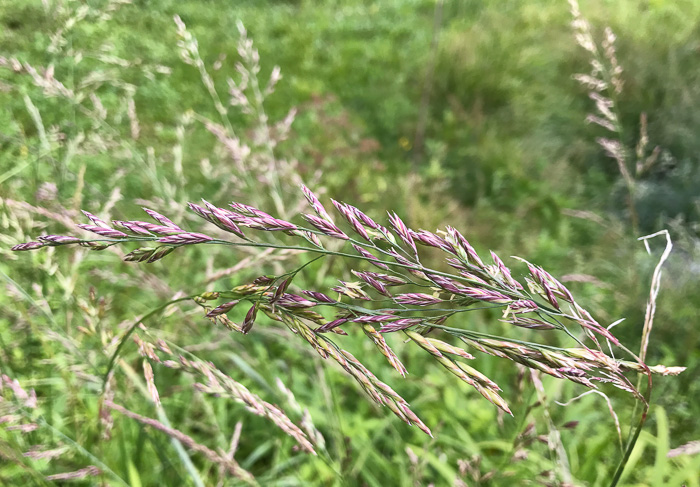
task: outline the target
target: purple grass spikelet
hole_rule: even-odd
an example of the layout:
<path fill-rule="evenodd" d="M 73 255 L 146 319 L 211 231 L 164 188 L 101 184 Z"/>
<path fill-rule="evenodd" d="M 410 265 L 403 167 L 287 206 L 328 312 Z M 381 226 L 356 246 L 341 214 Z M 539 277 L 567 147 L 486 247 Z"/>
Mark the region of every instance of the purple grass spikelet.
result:
<path fill-rule="evenodd" d="M 376 290 L 381 294 L 385 296 L 390 298 L 392 297 L 391 293 L 387 290 L 385 285 L 376 279 L 372 277 L 369 273 L 362 272 L 352 271 L 353 274 L 368 284 Z"/>
<path fill-rule="evenodd" d="M 438 248 L 446 252 L 456 255 L 457 253 L 455 246 L 443 238 L 431 232 L 425 230 L 421 230 L 417 232 L 412 232 L 412 236 L 415 240 L 424 245 Z"/>
<path fill-rule="evenodd" d="M 210 311 L 205 315 L 208 317 L 214 317 L 228 312 L 240 302 L 240 300 L 235 300 L 220 305 Z"/>
<path fill-rule="evenodd" d="M 111 229 L 111 228 L 108 224 L 91 213 L 88 212 L 84 210 L 81 210 L 84 215 L 96 226 L 101 227 L 105 229 Z"/>
<path fill-rule="evenodd" d="M 121 228 L 135 235 L 145 236 L 149 237 L 154 235 L 147 229 L 141 225 L 141 222 L 135 221 L 118 221 L 116 220 L 111 223 L 116 227 Z"/>
<path fill-rule="evenodd" d="M 143 262 L 152 263 L 161 259 L 173 251 L 175 247 L 163 245 L 155 248 L 147 247 L 137 249 L 127 254 L 123 260 L 129 262 Z"/>
<path fill-rule="evenodd" d="M 388 270 L 390 268 L 386 264 L 379 262 L 379 259 L 371 253 L 363 248 L 353 243 L 352 246 L 359 254 L 369 260 L 372 264 L 384 270 Z"/>
<path fill-rule="evenodd" d="M 151 217 L 162 225 L 179 231 L 183 231 L 179 226 L 174 223 L 168 218 L 161 214 L 153 210 L 144 207 L 143 210 Z"/>
<path fill-rule="evenodd" d="M 316 303 L 305 298 L 301 296 L 294 294 L 287 293 L 282 295 L 279 299 L 276 304 L 281 307 L 286 308 L 307 308 L 311 307 L 316 306 Z"/>
<path fill-rule="evenodd" d="M 47 244 L 41 242 L 35 241 L 29 241 L 31 242 L 22 243 L 15 245 L 10 249 L 13 251 L 25 251 L 38 249 L 43 247 L 47 245 Z"/>
<path fill-rule="evenodd" d="M 345 207 L 352 211 L 355 216 L 365 225 L 370 228 L 374 230 L 381 230 L 382 227 L 373 220 L 371 218 L 355 207 L 347 204 L 345 204 Z"/>
<path fill-rule="evenodd" d="M 319 200 L 315 195 L 309 188 L 302 184 L 301 186 L 303 194 L 309 203 L 312 208 L 317 214 L 321 218 L 328 222 L 333 223 L 333 221 Z"/>
<path fill-rule="evenodd" d="M 304 214 L 303 218 L 324 234 L 331 237 L 345 240 L 349 240 L 349 237 L 336 226 L 336 225 L 317 216 L 309 214 Z"/>
<path fill-rule="evenodd" d="M 349 321 L 347 318 L 338 318 L 323 325 L 314 330 L 318 333 L 324 333 L 333 330 L 333 329 L 346 323 Z"/>
<path fill-rule="evenodd" d="M 466 261 L 470 262 L 475 266 L 482 269 L 486 267 L 485 266 L 475 250 L 463 235 L 453 227 L 447 225 L 448 236 L 457 250 L 457 253 Z"/>
<path fill-rule="evenodd" d="M 74 237 L 70 236 L 54 235 L 45 235 L 38 237 L 38 240 L 48 245 L 55 246 L 71 244 L 76 243 L 80 243 L 81 239 Z"/>
<path fill-rule="evenodd" d="M 82 229 L 96 234 L 103 237 L 116 239 L 129 237 L 126 233 L 107 227 L 95 225 L 83 224 L 78 224 L 77 226 Z"/>
<path fill-rule="evenodd" d="M 394 297 L 394 300 L 399 303 L 407 305 L 424 306 L 428 306 L 436 304 L 443 303 L 443 300 L 434 296 L 422 293 L 404 293 L 406 294 L 401 294 Z"/>
<path fill-rule="evenodd" d="M 332 203 L 336 208 L 344 217 L 348 223 L 352 226 L 356 233 L 360 235 L 364 239 L 369 242 L 371 242 L 371 238 L 362 224 L 351 209 L 345 204 L 337 201 L 331 198 Z"/>
<path fill-rule="evenodd" d="M 462 293 L 470 297 L 484 301 L 496 303 L 501 304 L 505 304 L 513 302 L 513 299 L 499 292 L 490 290 L 471 287 L 467 287 L 462 290 Z"/>
<path fill-rule="evenodd" d="M 505 265 L 501 259 L 491 250 L 491 256 L 500 273 L 503 277 L 503 279 L 507 285 L 513 289 L 519 290 L 523 289 L 522 285 L 513 278 L 509 269 Z"/>
<path fill-rule="evenodd" d="M 508 308 L 508 313 L 524 313 L 536 311 L 539 309 L 538 304 L 531 300 L 516 300 L 509 303 Z"/>
<path fill-rule="evenodd" d="M 247 313 L 245 318 L 241 326 L 241 330 L 243 334 L 247 334 L 252 328 L 254 324 L 256 318 L 257 312 L 257 306 L 253 305 Z"/>
<path fill-rule="evenodd" d="M 161 243 L 167 244 L 182 245 L 197 244 L 205 242 L 212 241 L 213 238 L 203 234 L 197 233 L 182 233 L 182 234 L 167 236 L 156 240 Z"/>
<path fill-rule="evenodd" d="M 431 281 L 443 289 L 451 293 L 456 294 L 468 294 L 468 288 L 455 280 L 443 276 L 437 275 L 431 275 L 433 274 L 427 276 Z"/>
<path fill-rule="evenodd" d="M 157 261 L 161 259 L 170 253 L 174 251 L 175 247 L 165 245 L 157 247 L 150 257 L 146 261 L 146 263 L 152 263 Z"/>
<path fill-rule="evenodd" d="M 328 303 L 337 303 L 337 302 L 325 294 L 320 292 L 304 290 L 301 293 L 319 302 Z"/>
<path fill-rule="evenodd" d="M 405 244 L 409 246 L 413 251 L 414 255 L 417 255 L 417 250 L 409 229 L 396 213 L 389 213 L 389 219 L 392 226 L 397 234 Z"/>
<path fill-rule="evenodd" d="M 397 319 L 397 316 L 392 315 L 388 314 L 378 315 L 365 315 L 353 318 L 349 320 L 357 323 L 383 323 L 389 321 L 393 321 Z"/>
<path fill-rule="evenodd" d="M 211 221 L 224 230 L 231 232 L 241 237 L 245 237 L 240 228 L 232 219 L 233 213 L 229 211 L 217 207 L 204 200 L 203 201 L 210 213 L 210 221 Z"/>
<path fill-rule="evenodd" d="M 213 223 L 215 223 L 213 219 L 212 218 L 211 213 L 200 206 L 196 204 L 189 202 L 187 204 L 189 208 L 199 216 Z"/>
<path fill-rule="evenodd" d="M 228 205 L 233 209 L 234 212 L 248 217 L 255 218 L 274 218 L 269 214 L 258 209 L 252 206 L 236 202 L 232 202 Z"/>
<path fill-rule="evenodd" d="M 411 327 L 421 324 L 424 320 L 421 318 L 400 318 L 388 323 L 383 324 L 379 331 L 381 333 L 390 333 L 402 330 L 405 330 Z"/>

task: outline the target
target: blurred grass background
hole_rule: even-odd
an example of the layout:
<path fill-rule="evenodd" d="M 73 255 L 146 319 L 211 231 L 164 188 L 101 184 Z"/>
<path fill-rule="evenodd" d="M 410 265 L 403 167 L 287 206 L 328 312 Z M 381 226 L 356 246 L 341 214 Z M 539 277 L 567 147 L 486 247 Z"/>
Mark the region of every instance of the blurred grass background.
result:
<path fill-rule="evenodd" d="M 633 229 L 625 202 L 626 189 L 615 164 L 595 142 L 606 131 L 584 121 L 595 105 L 572 75 L 589 71 L 589 59 L 573 38 L 569 5 L 564 1 L 304 1 L 144 0 L 32 1 L 0 1 L 0 155 L 1 238 L 0 371 L 37 392 L 46 426 L 28 434 L 0 429 L 0 478 L 9 485 L 50 485 L 45 476 L 93 464 L 86 450 L 130 485 L 217 485 L 219 471 L 194 454 L 191 468 L 166 436 L 116 414 L 110 440 L 101 437 L 96 381 L 105 366 L 104 343 L 132 320 L 176 294 L 230 286 L 285 267 L 283 263 L 256 263 L 213 284 L 207 280 L 218 270 L 235 265 L 242 256 L 187 248 L 150 267 L 121 263 L 115 255 L 64 249 L 12 255 L 8 247 L 43 233 L 70 233 L 66 222 L 81 208 L 117 219 L 136 218 L 143 202 L 194 228 L 194 219 L 184 215 L 185 202 L 205 198 L 220 206 L 231 200 L 271 205 L 268 186 L 242 186 L 230 156 L 196 118 L 220 119 L 195 67 L 181 62 L 173 16 L 179 15 L 199 41 L 199 50 L 220 94 L 227 93 L 226 77 L 236 77 L 239 19 L 260 52 L 261 81 L 278 65 L 283 77 L 264 105 L 270 121 L 282 120 L 293 106 L 299 110 L 288 138 L 275 148 L 276 159 L 296 162 L 295 173 L 336 199 L 351 202 L 376 219 L 393 209 L 415 228 L 435 229 L 450 224 L 462 230 L 479 251 L 521 256 L 568 280 L 575 295 L 604 323 L 626 318 L 615 332 L 632 350 L 638 349 L 651 276 L 662 246 L 656 241 L 650 257 L 635 238 L 667 227 L 676 246 L 666 266 L 647 362 L 689 367 L 679 378 L 656 378 L 651 416 L 625 475 L 624 485 L 699 485 L 700 455 L 666 456 L 669 450 L 700 438 L 695 420 L 700 414 L 698 307 L 700 303 L 700 180 L 698 128 L 700 113 L 700 1 L 584 1 L 580 6 L 598 40 L 607 25 L 615 32 L 625 86 L 617 100 L 623 141 L 632 153 L 640 138 L 640 115 L 648 116 L 649 147 L 660 147 L 658 161 L 637 183 L 638 229 Z M 270 403 L 286 403 L 274 380 L 279 376 L 325 437 L 328 455 L 317 458 L 293 450 L 293 441 L 236 402 L 195 394 L 191 378 L 157 367 L 156 379 L 169 423 L 214 449 L 228 450 L 235 424 L 243 423 L 236 459 L 265 485 L 561 485 L 565 469 L 574 485 L 606 485 L 620 456 L 615 425 L 602 398 L 591 395 L 566 407 L 556 406 L 584 391 L 545 377 L 548 413 L 561 434 L 569 465 L 559 465 L 547 445 L 535 437 L 550 433 L 543 406 L 515 368 L 492 357 L 478 357 L 475 366 L 503 386 L 516 418 L 501 418 L 490 404 L 413 349 L 394 341 L 411 375 L 401 381 L 360 336 L 342 337 L 342 343 L 405 398 L 436 434 L 433 440 L 369 403 L 355 383 L 276 327 L 259 325 L 245 338 L 211 327 L 198 310 L 184 305 L 144 324 L 154 332 L 214 363 Z M 130 345 L 114 379 L 115 401 L 147 417 L 158 416 L 144 389 L 136 347 Z M 77 97 L 49 96 L 12 58 L 37 68 L 53 66 L 54 76 Z M 312 267 L 305 284 L 327 286 L 348 272 L 339 261 Z M 232 109 L 228 120 L 241 140 L 256 139 L 253 117 Z M 493 315 L 473 313 L 467 326 L 492 333 L 511 333 Z M 607 389 L 626 433 L 633 421 L 631 398 Z M 38 443 L 68 450 L 55 460 L 33 460 L 21 455 Z M 294 178 L 282 175 L 279 190 L 290 208 L 302 199 Z M 130 99 L 139 120 L 136 134 L 129 113 Z M 112 477 L 83 479 L 98 486 Z M 533 422 L 536 436 L 520 435 Z"/>

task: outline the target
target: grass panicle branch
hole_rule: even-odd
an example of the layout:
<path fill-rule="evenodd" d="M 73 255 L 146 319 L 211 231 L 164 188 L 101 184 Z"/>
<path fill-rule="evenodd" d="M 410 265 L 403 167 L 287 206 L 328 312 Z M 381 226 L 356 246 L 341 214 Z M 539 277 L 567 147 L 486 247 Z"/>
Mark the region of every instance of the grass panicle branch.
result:
<path fill-rule="evenodd" d="M 389 228 L 382 226 L 350 204 L 331 201 L 351 229 L 341 230 L 309 187 L 302 186 L 302 192 L 315 214 L 302 215 L 311 227 L 277 218 L 257 208 L 236 202 L 223 209 L 205 201 L 204 205 L 188 204 L 195 214 L 233 236 L 227 240 L 185 230 L 161 214 L 145 209 L 158 224 L 139 221 L 113 221 L 111 225 L 94 215 L 84 212 L 90 223 L 77 226 L 99 238 L 81 238 L 63 235 L 44 235 L 13 247 L 15 251 L 33 250 L 48 246 L 82 245 L 97 251 L 115 245 L 150 244 L 127 253 L 124 260 L 151 263 L 161 260 L 176 249 L 190 245 L 216 245 L 298 250 L 322 257 L 333 256 L 351 260 L 364 267 L 351 271 L 358 281 L 341 281 L 329 290 L 338 295 L 333 299 L 327 290 L 292 290 L 293 279 L 305 266 L 279 276 L 263 276 L 230 289 L 196 294 L 193 300 L 204 308 L 206 318 L 238 333 L 249 333 L 261 314 L 284 325 L 310 345 L 323 359 L 331 359 L 347 372 L 376 403 L 387 407 L 403 420 L 430 434 L 430 430 L 410 409 L 407 402 L 350 354 L 331 341 L 329 334 L 344 335 L 355 330 L 365 334 L 402 377 L 408 372 L 382 335 L 400 332 L 444 367 L 506 413 L 512 413 L 497 384 L 464 362 L 473 358 L 470 353 L 443 340 L 426 336 L 433 329 L 461 341 L 473 350 L 509 360 L 559 379 L 565 379 L 595 390 L 602 384 L 613 385 L 646 403 L 645 397 L 624 373 L 673 375 L 682 372 L 682 367 L 649 366 L 623 346 L 614 335 L 575 300 L 571 291 L 543 268 L 519 258 L 528 268 L 523 284 L 514 278 L 513 273 L 495 253 L 491 253 L 492 263 L 485 263 L 464 235 L 452 226 L 437 232 L 410 229 L 396 213 L 389 213 Z M 538 331 L 553 330 L 567 334 L 576 346 L 561 348 L 481 333 L 462 326 L 461 313 L 480 308 L 501 308 L 505 323 Z M 260 408 L 230 379 L 208 365 L 182 358 L 167 364 L 187 371 L 203 373 L 209 380 L 199 388 L 206 392 L 232 394 L 260 414 L 268 416 L 309 451 L 314 451 L 302 431 L 287 421 L 277 421 L 276 408 Z M 458 272 L 450 274 L 424 265 L 419 247 L 431 247 L 444 253 L 447 264 Z M 256 231 L 271 235 L 278 232 L 303 241 L 296 245 L 255 239 Z M 237 306 L 249 307 L 242 323 L 235 323 L 226 315 Z M 630 354 L 630 360 L 620 359 L 604 351 L 603 343 Z M 323 241 L 342 241 L 346 246 L 331 251 Z M 384 272 L 365 270 L 363 263 L 380 267 Z"/>

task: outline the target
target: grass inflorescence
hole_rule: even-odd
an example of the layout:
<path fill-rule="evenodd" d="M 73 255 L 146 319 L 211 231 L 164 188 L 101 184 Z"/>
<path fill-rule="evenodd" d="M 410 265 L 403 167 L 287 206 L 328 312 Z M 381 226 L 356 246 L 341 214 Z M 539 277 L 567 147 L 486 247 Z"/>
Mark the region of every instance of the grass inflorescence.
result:
<path fill-rule="evenodd" d="M 235 237 L 227 240 L 184 230 L 159 212 L 145 210 L 158 224 L 139 221 L 113 221 L 111 225 L 89 212 L 83 212 L 91 223 L 77 225 L 100 239 L 45 234 L 34 241 L 15 245 L 14 251 L 36 250 L 48 246 L 82 245 L 97 251 L 116 245 L 152 243 L 154 247 L 141 247 L 126 254 L 123 260 L 150 263 L 161 260 L 180 247 L 192 245 L 249 246 L 296 250 L 357 261 L 361 267 L 373 266 L 383 272 L 352 270 L 358 281 L 341 281 L 331 289 L 291 291 L 291 285 L 304 266 L 276 276 L 266 275 L 227 290 L 200 293 L 192 300 L 204 308 L 206 318 L 233 331 L 249 334 L 260 313 L 284 325 L 308 343 L 322 358 L 337 362 L 375 402 L 388 408 L 403 420 L 431 434 L 429 428 L 410 410 L 406 401 L 328 336 L 362 331 L 403 377 L 408 370 L 384 339 L 385 334 L 399 333 L 431 355 L 437 362 L 506 413 L 512 413 L 497 384 L 464 362 L 474 358 L 467 350 L 428 335 L 431 330 L 441 330 L 445 336 L 458 339 L 470 349 L 512 361 L 560 379 L 566 379 L 592 389 L 606 383 L 628 392 L 647 406 L 647 398 L 624 373 L 676 375 L 684 368 L 646 365 L 575 300 L 569 289 L 544 269 L 521 259 L 529 269 L 523 284 L 493 251 L 490 264 L 485 263 L 464 235 L 451 226 L 440 232 L 410 229 L 396 213 L 389 213 L 387 228 L 352 205 L 332 200 L 334 208 L 351 229 L 342 231 L 313 192 L 302 185 L 303 194 L 315 214 L 303 214 L 310 228 L 278 218 L 254 207 L 234 201 L 227 210 L 204 201 L 204 207 L 190 202 L 189 207 L 199 216 Z M 462 313 L 483 307 L 503 309 L 502 320 L 510 325 L 542 331 L 555 330 L 566 333 L 576 346 L 564 348 L 484 334 L 463 326 Z M 448 273 L 422 265 L 420 247 L 430 247 L 444 252 L 447 265 L 457 271 Z M 252 231 L 279 232 L 301 240 L 300 244 L 272 243 L 254 238 Z M 228 319 L 227 313 L 238 306 L 250 307 L 240 325 Z M 631 356 L 625 361 L 604 350 L 604 346 L 618 348 Z M 325 241 L 343 240 L 348 248 L 328 249 Z M 196 370 L 183 358 L 179 368 Z"/>

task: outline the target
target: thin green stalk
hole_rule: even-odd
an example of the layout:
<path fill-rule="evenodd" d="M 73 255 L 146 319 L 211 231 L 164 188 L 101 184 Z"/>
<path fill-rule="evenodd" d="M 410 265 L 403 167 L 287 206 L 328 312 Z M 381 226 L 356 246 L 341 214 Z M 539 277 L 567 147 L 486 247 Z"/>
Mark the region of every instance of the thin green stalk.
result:
<path fill-rule="evenodd" d="M 650 405 L 652 386 L 652 382 L 651 373 L 645 364 L 641 364 L 647 369 L 648 379 L 648 384 L 642 413 L 635 429 L 629 439 L 623 456 L 618 465 L 609 487 L 616 487 L 625 468 L 647 418 Z M 635 411 L 638 405 L 635 402 Z"/>
<path fill-rule="evenodd" d="M 110 359 L 107 369 L 103 375 L 102 388 L 102 393 L 104 393 L 115 363 L 121 351 L 128 339 L 141 322 L 160 312 L 171 305 L 183 301 L 190 300 L 197 296 L 197 294 L 180 298 L 169 301 L 144 315 L 138 319 L 127 329 Z"/>
<path fill-rule="evenodd" d="M 122 486 L 129 487 L 129 484 L 104 463 L 72 438 L 68 436 L 52 425 L 42 416 L 38 416 L 35 420 L 39 425 L 47 428 L 56 436 L 66 443 L 69 444 L 79 452 L 79 453 L 87 458 L 104 473 L 106 473 Z"/>
<path fill-rule="evenodd" d="M 189 474 L 196 487 L 205 487 L 202 479 L 192 461 L 189 455 L 180 441 L 176 438 L 169 436 L 170 442 L 175 450 L 182 463 Z M 139 376 L 130 366 L 126 370 L 127 375 L 136 386 L 144 397 L 150 399 L 151 395 Z M 156 406 L 155 408 L 159 421 L 167 427 L 172 428 L 170 421 L 163 407 Z"/>

